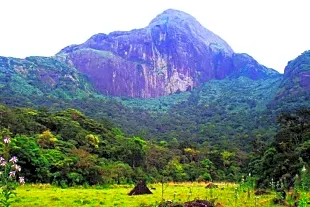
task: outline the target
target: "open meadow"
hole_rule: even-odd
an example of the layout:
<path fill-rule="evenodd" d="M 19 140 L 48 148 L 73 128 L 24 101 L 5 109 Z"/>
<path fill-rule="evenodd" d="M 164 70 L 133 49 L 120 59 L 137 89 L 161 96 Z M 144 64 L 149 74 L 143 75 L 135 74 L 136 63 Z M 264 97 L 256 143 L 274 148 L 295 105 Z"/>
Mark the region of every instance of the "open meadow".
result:
<path fill-rule="evenodd" d="M 155 207 L 162 199 L 162 185 L 160 184 L 150 184 L 148 186 L 154 194 L 148 195 L 127 196 L 127 195 L 134 186 L 132 185 L 115 185 L 104 188 L 99 186 L 86 188 L 82 187 L 68 188 L 64 189 L 48 185 L 27 185 L 17 188 L 17 195 L 16 200 L 12 206 L 17 207 L 31 207 L 36 206 L 40 207 L 47 206 L 64 207 L 83 206 L 96 207 L 103 206 L 112 207 L 116 206 L 123 207 L 143 207 Z M 196 199 L 204 199 L 211 200 L 215 199 L 219 206 L 236 206 L 240 207 L 269 206 L 276 206 L 271 203 L 272 199 L 276 197 L 276 193 L 272 193 L 265 195 L 255 196 L 253 191 L 250 191 L 250 197 L 248 197 L 248 192 L 239 188 L 235 184 L 223 183 L 218 183 L 218 188 L 205 189 L 206 183 L 170 183 L 164 185 L 164 196 L 165 200 L 170 200 L 176 202 L 184 202 Z"/>

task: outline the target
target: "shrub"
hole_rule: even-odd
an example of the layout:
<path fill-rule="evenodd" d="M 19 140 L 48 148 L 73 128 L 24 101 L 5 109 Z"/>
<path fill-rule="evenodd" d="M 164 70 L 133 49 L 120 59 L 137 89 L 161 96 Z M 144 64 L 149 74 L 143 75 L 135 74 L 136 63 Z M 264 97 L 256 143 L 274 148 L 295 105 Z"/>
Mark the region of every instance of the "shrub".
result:
<path fill-rule="evenodd" d="M 17 180 L 17 173 L 21 172 L 21 168 L 18 164 L 17 166 L 18 158 L 14 156 L 10 158 L 9 157 L 9 150 L 10 138 L 9 136 L 5 136 L 3 141 L 4 143 L 3 157 L 0 157 L 0 185 L 2 189 L 0 203 L 2 203 L 4 207 L 9 207 L 12 201 L 10 201 L 13 195 L 16 195 L 15 191 L 18 183 Z M 25 182 L 23 177 L 18 177 L 18 179 L 19 183 L 23 185 Z"/>

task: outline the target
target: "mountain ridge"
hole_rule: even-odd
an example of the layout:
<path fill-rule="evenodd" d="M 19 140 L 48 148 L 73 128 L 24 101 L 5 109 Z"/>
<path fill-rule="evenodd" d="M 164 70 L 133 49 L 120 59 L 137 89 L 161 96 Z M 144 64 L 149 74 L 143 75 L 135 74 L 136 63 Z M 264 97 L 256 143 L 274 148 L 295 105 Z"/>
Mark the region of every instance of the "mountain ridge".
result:
<path fill-rule="evenodd" d="M 207 81 L 214 79 L 222 79 L 234 73 L 234 77 L 244 76 L 254 79 L 265 78 L 271 75 L 281 75 L 277 72 L 259 64 L 250 55 L 246 58 L 245 62 L 240 64 L 242 54 L 234 53 L 231 47 L 221 38 L 202 26 L 195 18 L 186 13 L 179 11 L 170 9 L 163 12 L 153 19 L 147 27 L 124 32 L 118 31 L 107 34 L 100 34 L 94 35 L 85 42 L 79 45 L 67 46 L 56 55 L 64 57 L 69 64 L 75 67 L 82 73 L 88 77 L 94 87 L 101 93 L 105 95 L 150 98 L 165 96 L 180 91 L 186 91 L 202 85 Z"/>
<path fill-rule="evenodd" d="M 125 97 L 152 98 L 192 90 L 196 87 L 202 87 L 208 80 L 217 79 L 247 77 L 254 80 L 277 77 L 283 77 L 282 91 L 279 88 L 278 97 L 290 88 L 284 84 L 290 82 L 290 87 L 294 86 L 292 75 L 299 74 L 297 70 L 304 70 L 300 67 L 296 67 L 293 74 L 287 69 L 283 75 L 258 63 L 253 57 L 245 53 L 234 53 L 232 49 L 224 40 L 205 28 L 192 16 L 184 12 L 169 9 L 156 16 L 147 27 L 126 32 L 116 31 L 109 34 L 100 34 L 94 35 L 83 44 L 67 46 L 53 57 L 46 57 L 34 56 L 23 59 L 2 57 L 0 64 L 2 74 L 0 78 L 2 83 L 0 87 L 4 89 L 11 80 L 15 81 L 12 87 L 17 88 L 22 95 L 32 93 L 36 94 L 53 93 L 55 97 L 60 96 L 72 99 L 76 98 L 74 92 L 75 88 L 82 97 L 102 95 Z M 200 59 L 195 58 L 193 54 L 181 49 L 173 47 L 169 48 L 172 43 L 179 44 L 179 40 L 176 36 L 182 37 L 180 41 L 191 48 L 195 48 L 192 42 L 182 41 L 182 38 L 189 38 L 177 29 L 187 26 L 195 29 L 187 29 L 187 31 L 204 30 L 207 35 L 212 36 L 213 40 L 209 42 L 209 48 L 204 47 L 211 58 L 201 61 L 207 61 L 212 70 L 205 70 L 202 67 L 200 71 L 195 68 Z M 131 48 L 132 55 L 120 48 L 133 47 L 130 41 L 134 40 L 138 41 L 140 37 L 131 35 L 133 33 L 142 34 L 147 37 L 144 42 L 138 42 L 142 48 L 151 45 L 150 51 L 153 56 L 148 56 Z M 71 92 L 63 94 L 57 92 L 66 82 L 61 83 L 57 81 L 64 81 L 55 73 L 60 73 L 68 82 Z M 308 91 L 307 73 L 303 71 L 301 79 L 301 90 L 305 86 Z M 169 24 L 173 24 L 172 29 L 173 34 L 171 40 L 165 42 L 168 37 Z M 171 67 L 170 61 L 177 66 L 184 65 L 191 69 Z M 37 80 L 22 80 L 28 78 L 29 73 L 33 73 L 31 78 Z M 123 93 L 115 94 L 108 90 L 115 90 Z M 294 61 L 290 61 L 287 67 L 292 67 Z M 170 53 L 181 55 L 173 58 Z M 120 40 L 127 38 L 127 43 Z M 219 43 L 226 47 L 218 47 Z M 155 33 L 156 38 L 149 34 Z M 201 41 L 200 37 L 194 41 Z M 116 49 L 109 52 L 109 48 Z M 310 52 L 305 51 L 304 56 Z M 87 67 L 79 67 L 87 64 Z M 100 87 L 106 88 L 100 91 Z M 11 76 L 14 72 L 16 77 Z M 37 90 L 36 86 L 42 89 Z M 93 83 L 97 81 L 97 85 Z"/>

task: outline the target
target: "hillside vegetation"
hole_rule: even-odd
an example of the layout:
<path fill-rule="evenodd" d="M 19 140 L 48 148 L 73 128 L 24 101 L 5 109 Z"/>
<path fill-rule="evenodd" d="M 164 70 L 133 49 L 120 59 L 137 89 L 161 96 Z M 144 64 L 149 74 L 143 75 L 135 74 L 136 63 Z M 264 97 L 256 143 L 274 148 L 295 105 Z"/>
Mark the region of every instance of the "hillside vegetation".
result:
<path fill-rule="evenodd" d="M 113 128 L 110 123 L 100 122 L 88 118 L 78 111 L 73 109 L 55 112 L 50 112 L 45 109 L 35 110 L 28 108 L 14 108 L 1 106 L 0 113 L 0 121 L 1 137 L 10 136 L 12 141 L 10 153 L 18 157 L 23 170 L 22 175 L 30 182 L 52 183 L 60 185 L 94 184 L 115 183 L 129 183 L 144 179 L 151 181 L 159 181 L 163 179 L 176 181 L 197 180 L 237 180 L 246 162 L 247 156 L 240 151 L 211 149 L 207 145 L 193 146 L 176 138 L 168 143 L 164 141 L 157 142 L 147 141 L 143 138 L 138 136 L 128 137 L 118 128 Z"/>
<path fill-rule="evenodd" d="M 43 108 L 36 110 L 28 108 L 12 108 L 1 105 L 0 110 L 0 130 L 2 138 L 9 135 L 12 139 L 10 153 L 18 157 L 23 170 L 22 175 L 30 182 L 52 183 L 63 186 L 83 184 L 87 184 L 131 183 L 139 180 L 158 181 L 166 180 L 179 181 L 239 180 L 243 174 L 252 173 L 258 176 L 262 184 L 266 185 L 271 179 L 281 179 L 285 176 L 288 181 L 292 181 L 294 175 L 299 173 L 300 167 L 309 165 L 309 117 L 309 110 L 299 111 L 293 114 L 283 115 L 279 118 L 280 128 L 270 146 L 259 137 L 253 140 L 254 150 L 249 154 L 235 147 L 223 148 L 212 146 L 207 142 L 193 144 L 185 140 L 180 140 L 173 138 L 170 142 L 162 141 L 155 142 L 138 136 L 127 136 L 118 128 L 113 127 L 109 122 L 101 122 L 91 119 L 74 109 L 68 109 L 63 111 L 51 112 Z M 251 158 L 250 167 L 247 166 Z"/>

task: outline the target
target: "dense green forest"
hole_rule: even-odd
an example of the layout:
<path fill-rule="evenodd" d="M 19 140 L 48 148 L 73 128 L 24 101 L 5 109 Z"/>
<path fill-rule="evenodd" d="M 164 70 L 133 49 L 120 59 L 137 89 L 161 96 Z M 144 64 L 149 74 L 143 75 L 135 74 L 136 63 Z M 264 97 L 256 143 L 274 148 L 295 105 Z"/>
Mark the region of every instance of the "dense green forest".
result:
<path fill-rule="evenodd" d="M 246 77 L 227 77 L 221 80 L 211 80 L 192 90 L 152 99 L 143 99 L 120 97 L 110 97 L 97 93 L 88 82 L 86 78 L 74 68 L 66 64 L 58 57 L 49 58 L 39 57 L 31 57 L 24 60 L 12 58 L 0 58 L 0 104 L 0 123 L 1 137 L 8 136 L 12 138 L 11 154 L 19 157 L 23 169 L 22 174 L 28 182 L 52 183 L 65 186 L 69 185 L 123 183 L 132 183 L 138 180 L 157 181 L 170 180 L 177 181 L 218 180 L 233 181 L 240 180 L 242 176 L 249 173 L 256 175 L 260 186 L 267 186 L 270 179 L 281 180 L 286 179 L 292 181 L 294 177 L 304 165 L 309 167 L 309 117 L 310 97 L 308 74 L 310 67 L 310 52 L 308 51 L 289 63 L 283 76 L 253 80 Z"/>
<path fill-rule="evenodd" d="M 33 107 L 45 106 L 54 111 L 69 108 L 75 108 L 83 112 L 88 116 L 98 120 L 110 120 L 127 134 L 131 136 L 141 136 L 148 140 L 165 141 L 170 142 L 174 138 L 184 141 L 201 144 L 207 142 L 213 146 L 218 146 L 221 148 L 231 148 L 230 142 L 233 141 L 235 147 L 247 151 L 251 151 L 251 143 L 257 135 L 266 141 L 270 140 L 275 133 L 277 127 L 275 124 L 276 116 L 280 113 L 275 113 L 271 110 L 268 111 L 266 106 L 273 98 L 281 79 L 270 79 L 253 81 L 247 78 L 239 78 L 237 79 L 226 79 L 218 81 L 214 80 L 207 83 L 202 87 L 189 92 L 185 92 L 155 99 L 136 99 L 95 96 L 84 98 L 77 98 L 70 100 L 65 100 L 60 97 L 23 96 L 18 94 L 11 96 L 9 90 L 7 96 L 2 90 L 1 102 L 9 105 Z"/>
<path fill-rule="evenodd" d="M 300 175 L 301 169 L 308 169 L 310 164 L 310 110 L 301 109 L 291 113 L 283 113 L 278 118 L 278 123 L 280 124 L 280 128 L 270 145 L 263 147 L 263 143 L 258 140 L 254 143 L 254 151 L 252 152 L 251 161 L 248 169 L 258 176 L 258 184 L 264 186 L 269 186 L 270 180 L 275 179 L 276 181 L 283 182 L 286 187 L 291 187 L 294 183 L 296 179 L 296 175 Z"/>
<path fill-rule="evenodd" d="M 250 173 L 257 176 L 262 184 L 266 184 L 272 178 L 276 180 L 285 178 L 290 181 L 304 165 L 309 166 L 310 161 L 309 157 L 310 151 L 310 110 L 301 110 L 294 113 L 281 115 L 278 119 L 280 127 L 270 145 L 260 139 L 253 140 L 254 150 L 250 154 L 233 147 L 226 149 L 212 146 L 206 141 L 202 143 L 193 143 L 175 138 L 168 142 L 163 140 L 159 141 L 146 140 L 143 136 L 129 136 L 109 122 L 91 119 L 74 109 L 52 112 L 44 108 L 36 110 L 30 108 L 8 107 L 1 104 L 0 111 L 0 137 L 11 136 L 11 146 L 10 153 L 18 157 L 23 170 L 21 174 L 25 177 L 27 182 L 51 183 L 63 186 L 119 183 L 130 183 L 144 179 L 150 182 L 166 180 L 181 181 L 240 180 L 242 175 Z"/>
<path fill-rule="evenodd" d="M 113 128 L 110 123 L 100 122 L 88 118 L 78 111 L 73 109 L 55 112 L 50 112 L 44 108 L 37 110 L 26 108 L 14 108 L 1 106 L 0 116 L 1 136 L 11 136 L 12 140 L 11 154 L 18 156 L 23 170 L 22 174 L 26 177 L 28 182 L 56 183 L 60 185 L 117 183 L 127 183 L 142 179 L 153 181 L 160 181 L 164 177 L 168 180 L 180 181 L 191 180 L 237 180 L 245 165 L 248 158 L 245 153 L 237 151 L 228 151 L 211 148 L 206 144 L 196 146 L 175 138 L 170 142 L 163 141 L 157 142 L 147 141 L 142 137 L 128 137 L 118 128 Z"/>
<path fill-rule="evenodd" d="M 172 142 L 175 138 L 182 142 L 187 142 L 199 145 L 203 144 L 224 150 L 239 150 L 249 153 L 252 149 L 252 142 L 257 138 L 269 144 L 280 126 L 276 124 L 277 117 L 284 112 L 291 112 L 298 109 L 310 107 L 310 94 L 307 74 L 310 68 L 310 52 L 306 51 L 294 60 L 290 61 L 283 76 L 253 80 L 246 77 L 230 77 L 220 80 L 211 80 L 190 91 L 177 93 L 159 98 L 145 99 L 105 96 L 96 92 L 89 83 L 85 77 L 74 68 L 64 63 L 59 56 L 50 58 L 40 57 L 29 57 L 24 60 L 13 58 L 0 57 L 0 102 L 9 106 L 15 106 L 35 108 L 46 107 L 53 112 L 70 108 L 75 108 L 91 118 L 108 123 L 113 123 L 113 128 L 120 128 L 128 137 L 137 136 L 142 137 L 146 140 Z"/>

